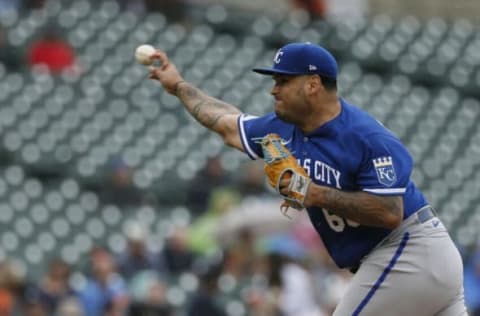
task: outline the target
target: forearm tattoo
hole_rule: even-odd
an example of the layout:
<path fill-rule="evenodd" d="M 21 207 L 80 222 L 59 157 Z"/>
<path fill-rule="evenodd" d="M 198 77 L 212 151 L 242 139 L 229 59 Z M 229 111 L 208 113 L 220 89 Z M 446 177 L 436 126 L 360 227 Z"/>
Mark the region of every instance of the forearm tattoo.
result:
<path fill-rule="evenodd" d="M 209 129 L 214 131 L 219 121 L 226 115 L 231 114 L 242 113 L 236 107 L 222 101 L 209 96 L 204 93 L 197 88 L 186 82 L 180 82 L 176 87 L 175 92 L 177 96 L 184 104 L 189 113 L 201 124 Z"/>
<path fill-rule="evenodd" d="M 330 212 L 347 219 L 350 219 L 361 224 L 380 227 L 385 227 L 385 223 L 390 223 L 400 216 L 403 216 L 403 207 L 401 197 L 381 197 L 363 192 L 346 192 L 331 188 L 327 188 L 324 193 L 322 206 Z"/>

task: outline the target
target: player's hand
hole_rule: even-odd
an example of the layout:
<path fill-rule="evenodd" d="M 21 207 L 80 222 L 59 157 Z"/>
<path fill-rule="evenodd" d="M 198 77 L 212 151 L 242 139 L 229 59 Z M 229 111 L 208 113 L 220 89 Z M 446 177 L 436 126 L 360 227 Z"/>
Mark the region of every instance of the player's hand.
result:
<path fill-rule="evenodd" d="M 290 177 L 284 177 L 284 178 L 280 180 L 279 185 L 279 193 L 282 195 L 287 196 L 289 192 L 288 188 L 290 183 L 291 179 Z"/>
<path fill-rule="evenodd" d="M 291 218 L 288 214 L 288 210 L 290 207 L 294 208 L 298 210 L 298 205 L 294 202 L 293 202 L 288 199 L 284 199 L 283 203 L 282 203 L 280 208 L 282 212 L 286 217 L 291 219 Z M 290 177 L 280 180 L 279 186 L 280 190 L 279 191 L 282 196 L 284 196 L 288 197 L 289 191 L 289 186 L 291 181 L 291 177 Z M 308 190 L 305 195 L 305 200 L 304 198 L 303 206 L 307 207 L 307 205 L 310 205 L 309 200 L 309 194 L 310 190 Z"/>
<path fill-rule="evenodd" d="M 170 62 L 166 53 L 160 50 L 156 50 L 154 54 L 152 54 L 150 58 L 154 61 L 159 61 L 160 66 L 150 66 L 149 69 L 150 73 L 149 78 L 154 80 L 158 80 L 162 85 L 166 91 L 172 94 L 175 94 L 177 86 L 177 83 L 183 81 L 182 77 L 174 64 Z"/>

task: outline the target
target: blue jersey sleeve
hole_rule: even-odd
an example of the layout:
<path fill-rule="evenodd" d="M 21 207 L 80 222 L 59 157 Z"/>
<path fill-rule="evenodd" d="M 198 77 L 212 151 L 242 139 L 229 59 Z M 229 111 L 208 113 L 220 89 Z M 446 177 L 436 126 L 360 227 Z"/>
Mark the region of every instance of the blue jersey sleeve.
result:
<path fill-rule="evenodd" d="M 366 149 L 366 155 L 357 177 L 357 185 L 364 191 L 380 195 L 403 195 L 410 181 L 410 177 L 413 166 L 413 160 L 407 150 L 397 138 L 388 134 L 373 134 L 365 141 Z"/>
<path fill-rule="evenodd" d="M 294 129 L 293 125 L 283 122 L 277 118 L 273 112 L 264 116 L 259 117 L 243 114 L 238 119 L 238 128 L 240 135 L 241 141 L 245 151 L 251 159 L 257 159 L 263 157 L 260 141 L 264 136 L 270 133 L 275 133 L 286 139 L 291 138 Z"/>

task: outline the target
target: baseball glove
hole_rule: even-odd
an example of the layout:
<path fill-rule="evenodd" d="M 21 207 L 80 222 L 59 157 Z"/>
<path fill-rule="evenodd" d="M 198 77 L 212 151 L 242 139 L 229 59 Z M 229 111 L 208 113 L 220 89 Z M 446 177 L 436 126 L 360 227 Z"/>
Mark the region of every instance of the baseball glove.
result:
<path fill-rule="evenodd" d="M 299 210 L 304 209 L 304 202 L 311 180 L 305 170 L 297 163 L 296 159 L 289 150 L 282 143 L 282 138 L 276 134 L 268 134 L 262 138 L 260 143 L 262 148 L 265 165 L 264 169 L 270 184 L 275 190 L 283 196 L 285 200 L 280 209 L 285 216 L 289 217 L 287 213 L 289 206 Z M 287 189 L 289 193 L 282 194 L 280 189 L 281 180 L 291 178 Z"/>

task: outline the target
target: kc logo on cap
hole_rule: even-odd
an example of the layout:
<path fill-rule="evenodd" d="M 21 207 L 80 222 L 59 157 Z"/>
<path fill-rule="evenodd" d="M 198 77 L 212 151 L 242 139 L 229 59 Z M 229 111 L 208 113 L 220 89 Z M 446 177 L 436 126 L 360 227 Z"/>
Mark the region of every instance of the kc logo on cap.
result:
<path fill-rule="evenodd" d="M 283 54 L 284 53 L 280 50 L 282 49 L 278 50 L 274 58 L 274 62 L 277 64 L 280 63 L 280 58 Z"/>

